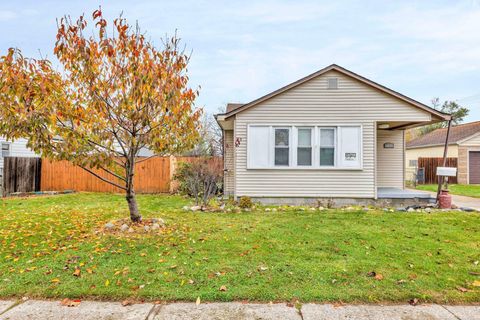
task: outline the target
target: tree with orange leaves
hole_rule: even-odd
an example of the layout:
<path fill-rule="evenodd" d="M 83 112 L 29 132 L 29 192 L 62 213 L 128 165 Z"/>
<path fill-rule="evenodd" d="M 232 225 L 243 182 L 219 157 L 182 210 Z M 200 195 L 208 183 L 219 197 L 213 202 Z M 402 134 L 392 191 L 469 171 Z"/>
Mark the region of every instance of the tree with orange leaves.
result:
<path fill-rule="evenodd" d="M 99 9 L 93 12 L 94 35 L 86 37 L 88 21 L 82 15 L 74 22 L 67 16 L 59 20 L 54 53 L 61 65 L 61 71 L 55 70 L 48 59 L 34 59 L 23 57 L 19 49 L 9 49 L 8 53 L 0 59 L 0 134 L 12 140 L 22 137 L 28 139 L 28 146 L 46 158 L 60 160 L 68 160 L 90 172 L 98 178 L 125 191 L 131 218 L 135 223 L 141 220 L 134 189 L 135 164 L 145 160 L 137 157 L 141 148 L 148 148 L 156 154 L 170 154 L 187 150 L 193 146 L 198 138 L 199 119 L 202 111 L 193 106 L 199 91 L 188 86 L 187 66 L 190 58 L 179 46 L 179 40 L 176 36 L 163 40 L 163 48 L 159 51 L 147 40 L 137 27 L 131 27 L 122 16 L 114 20 L 111 35 L 107 31 L 107 22 Z M 94 168 L 102 170 L 108 174 L 106 178 L 95 173 Z"/>

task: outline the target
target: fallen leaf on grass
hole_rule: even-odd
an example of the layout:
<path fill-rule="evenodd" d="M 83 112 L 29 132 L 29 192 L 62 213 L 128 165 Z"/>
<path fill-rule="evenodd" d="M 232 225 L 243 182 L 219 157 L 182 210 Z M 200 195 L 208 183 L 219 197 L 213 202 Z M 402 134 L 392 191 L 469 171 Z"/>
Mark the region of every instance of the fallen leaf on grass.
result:
<path fill-rule="evenodd" d="M 410 299 L 408 302 L 410 305 L 415 306 L 419 303 L 419 300 L 416 298 L 412 298 L 414 299 Z"/>
<path fill-rule="evenodd" d="M 59 283 L 60 281 L 60 279 L 59 278 L 55 278 L 50 281 L 53 283 Z"/>
<path fill-rule="evenodd" d="M 375 271 L 372 271 L 367 273 L 367 277 L 375 277 L 377 275 Z"/>
<path fill-rule="evenodd" d="M 473 281 L 472 285 L 476 287 L 480 287 L 480 280 L 477 280 Z"/>
<path fill-rule="evenodd" d="M 108 279 L 105 281 L 105 286 L 109 286 L 110 282 Z"/>
<path fill-rule="evenodd" d="M 66 298 L 62 300 L 61 303 L 62 306 L 70 307 L 74 307 L 78 306 L 81 302 L 81 300 L 73 300 Z"/>
<path fill-rule="evenodd" d="M 219 289 L 219 291 L 225 292 L 226 290 L 227 292 L 227 287 L 224 285 L 222 285 Z"/>
<path fill-rule="evenodd" d="M 470 291 L 469 290 L 463 287 L 457 287 L 457 290 L 463 293 Z"/>
<path fill-rule="evenodd" d="M 75 271 L 73 272 L 73 276 L 78 277 L 80 277 L 81 273 L 81 270 L 79 268 L 75 268 Z"/>
<path fill-rule="evenodd" d="M 197 297 L 196 301 L 196 305 L 199 305 L 201 302 L 200 297 Z"/>
<path fill-rule="evenodd" d="M 373 277 L 377 280 L 383 280 L 383 278 L 384 278 L 382 274 L 377 274 Z"/>

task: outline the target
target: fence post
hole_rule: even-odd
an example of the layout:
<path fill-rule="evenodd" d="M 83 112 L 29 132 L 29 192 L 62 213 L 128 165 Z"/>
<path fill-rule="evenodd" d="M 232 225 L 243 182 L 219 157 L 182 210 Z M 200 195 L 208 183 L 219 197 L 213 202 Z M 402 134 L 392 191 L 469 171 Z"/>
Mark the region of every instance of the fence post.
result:
<path fill-rule="evenodd" d="M 176 172 L 177 162 L 177 160 L 175 156 L 171 155 L 169 157 L 169 191 L 170 193 L 174 193 L 176 189 L 177 186 L 173 178 Z"/>

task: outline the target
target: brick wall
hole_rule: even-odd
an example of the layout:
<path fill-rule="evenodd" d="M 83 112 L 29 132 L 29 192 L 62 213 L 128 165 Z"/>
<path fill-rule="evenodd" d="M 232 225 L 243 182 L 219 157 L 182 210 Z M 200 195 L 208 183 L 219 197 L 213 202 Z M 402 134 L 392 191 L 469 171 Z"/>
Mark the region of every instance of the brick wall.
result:
<path fill-rule="evenodd" d="M 458 153 L 458 183 L 461 184 L 468 184 L 468 148 L 466 147 L 459 146 Z"/>

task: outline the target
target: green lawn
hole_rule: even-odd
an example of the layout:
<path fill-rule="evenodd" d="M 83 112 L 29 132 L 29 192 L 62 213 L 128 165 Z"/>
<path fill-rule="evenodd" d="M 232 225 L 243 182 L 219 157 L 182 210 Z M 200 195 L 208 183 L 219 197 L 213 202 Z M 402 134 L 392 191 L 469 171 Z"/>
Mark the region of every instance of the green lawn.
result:
<path fill-rule="evenodd" d="M 451 194 L 480 198 L 480 185 L 466 185 L 452 184 L 448 186 L 448 190 L 449 189 Z M 438 186 L 438 185 L 431 184 L 429 185 L 419 185 L 418 184 L 417 189 L 421 190 L 425 190 L 437 192 Z"/>
<path fill-rule="evenodd" d="M 22 296 L 56 298 L 124 299 L 168 300 L 211 301 L 247 300 L 252 301 L 289 301 L 296 298 L 303 302 L 313 301 L 374 302 L 384 301 L 403 302 L 415 297 L 423 301 L 456 303 L 480 302 L 480 215 L 475 213 L 445 212 L 432 214 L 353 210 L 302 211 L 298 209 L 274 212 L 257 211 L 241 213 L 215 213 L 185 212 L 180 208 L 189 202 L 181 197 L 151 195 L 139 196 L 139 205 L 145 217 L 163 217 L 169 226 L 163 234 L 141 236 L 109 235 L 94 232 L 111 219 L 123 217 L 128 213 L 124 196 L 87 193 L 23 199 L 8 199 L 0 202 L 0 297 Z M 377 279 L 366 275 L 371 271 L 376 271 Z M 76 266 L 81 270 L 79 277 L 73 275 Z M 224 285 L 227 291 L 219 290 Z"/>

